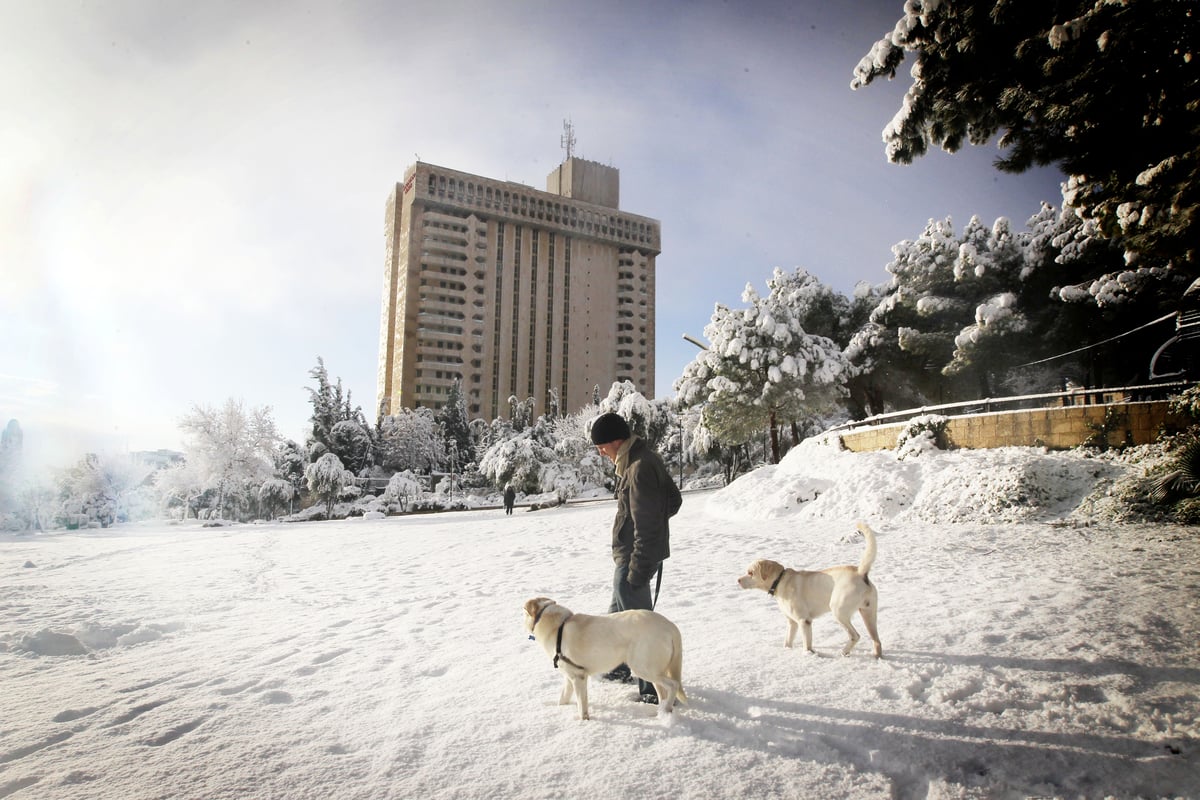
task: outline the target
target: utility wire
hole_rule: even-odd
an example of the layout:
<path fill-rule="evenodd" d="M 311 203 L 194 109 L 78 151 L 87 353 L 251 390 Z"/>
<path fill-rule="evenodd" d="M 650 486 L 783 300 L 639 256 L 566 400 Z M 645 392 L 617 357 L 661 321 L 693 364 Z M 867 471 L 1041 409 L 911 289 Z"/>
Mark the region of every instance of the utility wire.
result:
<path fill-rule="evenodd" d="M 1171 312 L 1155 320 L 1133 329 L 1099 342 L 1071 351 L 1046 358 L 1018 365 L 1014 368 L 1026 367 L 1048 362 L 1079 353 L 1112 342 L 1136 332 L 1162 322 L 1176 316 L 1176 312 Z"/>

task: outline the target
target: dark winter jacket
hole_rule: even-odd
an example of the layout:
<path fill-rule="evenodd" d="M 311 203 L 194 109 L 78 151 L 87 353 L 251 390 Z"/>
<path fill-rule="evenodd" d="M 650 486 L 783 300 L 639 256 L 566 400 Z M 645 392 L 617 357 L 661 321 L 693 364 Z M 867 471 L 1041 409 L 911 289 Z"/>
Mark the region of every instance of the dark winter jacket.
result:
<path fill-rule="evenodd" d="M 612 537 L 613 558 L 616 565 L 629 564 L 628 581 L 633 586 L 646 586 L 657 570 L 660 563 L 670 556 L 668 519 L 678 511 L 681 504 L 681 494 L 660 456 L 650 448 L 644 440 L 637 438 L 630 447 L 628 460 L 617 486 L 617 508 Z"/>

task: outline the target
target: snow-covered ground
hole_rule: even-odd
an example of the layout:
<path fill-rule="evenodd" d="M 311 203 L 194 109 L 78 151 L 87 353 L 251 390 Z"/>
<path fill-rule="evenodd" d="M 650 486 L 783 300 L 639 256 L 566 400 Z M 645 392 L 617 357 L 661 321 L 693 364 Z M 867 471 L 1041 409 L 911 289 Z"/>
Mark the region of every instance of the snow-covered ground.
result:
<path fill-rule="evenodd" d="M 611 500 L 506 516 L 500 509 L 382 519 L 205 528 L 167 524 L 0 539 L 0 798 L 152 798 L 849 798 L 1200 797 L 1200 539 L 1188 527 L 1108 524 L 1094 493 L 1132 467 L 1111 461 L 1017 449 L 979 453 L 926 453 L 900 462 L 890 453 L 851 455 L 808 445 L 720 492 L 688 493 L 673 530 L 659 610 L 679 625 L 685 644 L 684 683 L 691 701 L 668 720 L 634 699 L 634 687 L 592 680 L 590 722 L 578 721 L 575 706 L 557 706 L 561 677 L 522 629 L 522 602 L 544 594 L 577 611 L 603 612 L 609 600 Z M 845 635 L 827 615 L 814 624 L 817 655 L 782 648 L 785 621 L 765 593 L 739 590 L 735 580 L 756 557 L 812 569 L 860 559 L 859 517 L 879 532 L 879 555 L 871 577 L 881 590 L 881 662 L 863 645 L 847 659 L 838 655 Z"/>

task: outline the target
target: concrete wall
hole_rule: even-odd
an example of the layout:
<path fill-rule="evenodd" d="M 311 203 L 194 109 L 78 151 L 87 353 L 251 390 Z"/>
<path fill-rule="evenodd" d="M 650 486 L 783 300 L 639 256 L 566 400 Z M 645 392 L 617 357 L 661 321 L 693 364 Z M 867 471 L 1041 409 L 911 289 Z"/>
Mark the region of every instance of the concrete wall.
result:
<path fill-rule="evenodd" d="M 593 204 L 615 209 L 619 209 L 619 172 L 616 168 L 578 158 L 573 157 L 568 159 L 547 176 L 547 192 Z"/>
<path fill-rule="evenodd" d="M 1107 417 L 1109 421 L 1108 440 L 1110 445 L 1132 444 L 1139 445 L 1151 443 L 1157 439 L 1164 425 L 1170 425 L 1174 419 L 1168 410 L 1168 400 L 1085 405 L 1008 411 L 947 417 L 947 437 L 952 448 L 981 449 L 1009 446 L 1042 446 L 1052 449 L 1067 449 L 1079 446 L 1103 428 Z M 840 438 L 845 448 L 854 452 L 861 452 L 896 448 L 898 436 L 908 423 L 869 426 L 829 435 Z"/>

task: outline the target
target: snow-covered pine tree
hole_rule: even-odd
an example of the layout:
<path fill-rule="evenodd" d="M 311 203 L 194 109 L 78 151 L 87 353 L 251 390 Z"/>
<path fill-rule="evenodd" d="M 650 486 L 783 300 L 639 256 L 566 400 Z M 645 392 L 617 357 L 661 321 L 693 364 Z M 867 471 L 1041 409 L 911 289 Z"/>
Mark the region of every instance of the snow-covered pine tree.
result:
<path fill-rule="evenodd" d="M 1024 264 L 1024 241 L 1029 234 L 1015 235 L 1007 218 L 1000 218 L 988 229 L 977 217 L 973 217 L 963 231 L 953 269 L 959 296 L 974 306 L 972 319 L 962 326 L 954 337 L 954 348 L 949 361 L 942 369 L 944 375 L 961 377 L 969 384 L 975 384 L 979 398 L 995 395 L 995 379 L 1013 365 L 1028 360 L 1030 325 L 1017 293 Z"/>
<path fill-rule="evenodd" d="M 426 407 L 414 409 L 401 408 L 396 414 L 381 418 L 378 425 L 377 450 L 380 466 L 387 472 L 410 470 L 419 474 L 427 474 L 444 466 L 446 457 L 444 440 L 433 410 Z"/>
<path fill-rule="evenodd" d="M 848 375 L 846 362 L 837 343 L 827 337 L 806 332 L 804 325 L 804 313 L 817 305 L 810 301 L 821 292 L 820 282 L 801 269 L 790 275 L 777 268 L 768 284 L 771 293 L 764 299 L 748 283 L 742 298 L 748 307 L 736 310 L 718 304 L 704 333 L 711 344 L 688 365 L 674 387 L 684 405 L 704 404 L 705 423 L 718 439 L 730 446 L 747 442 L 764 429 L 770 432 L 772 460 L 777 462 L 780 455 L 778 432 L 780 425 L 830 408 L 843 393 L 843 385 Z"/>
<path fill-rule="evenodd" d="M 629 425 L 632 432 L 646 441 L 653 448 L 658 449 L 660 444 L 669 433 L 673 425 L 669 405 L 664 401 L 653 401 L 646 398 L 631 381 L 616 381 L 611 385 L 608 393 L 600 402 L 596 410 L 596 415 L 611 412 L 621 415 Z"/>
<path fill-rule="evenodd" d="M 890 34 L 876 43 L 855 69 L 851 88 L 863 87 L 882 75 L 891 79 L 907 53 L 913 53 L 912 82 L 899 111 L 883 131 L 888 159 L 905 164 L 924 154 L 931 144 L 953 153 L 965 142 L 984 145 L 999 133 L 998 169 L 1018 173 L 1036 165 L 1057 164 L 1072 178 L 1071 205 L 1098 223 L 1104 235 L 1119 239 L 1135 268 L 1169 264 L 1194 278 L 1199 268 L 1196 243 L 1200 241 L 1200 150 L 1195 132 L 1200 128 L 1200 18 L 1194 1 L 1158 0 L 1123 2 L 1013 0 L 1009 2 L 939 2 L 912 0 Z"/>
<path fill-rule="evenodd" d="M 365 423 L 355 419 L 345 419 L 335 423 L 330 433 L 329 442 L 330 452 L 339 456 L 346 468 L 356 475 L 363 475 L 373 463 L 375 446 L 371 430 Z"/>
<path fill-rule="evenodd" d="M 465 398 L 462 391 L 461 379 L 456 379 L 450 388 L 446 401 L 438 411 L 436 417 L 444 439 L 448 446 L 453 442 L 460 463 L 464 464 L 473 461 L 475 457 L 469 422 L 467 414 Z"/>
<path fill-rule="evenodd" d="M 478 471 L 497 488 L 512 483 L 520 492 L 533 493 L 541 491 L 540 476 L 545 465 L 557 462 L 554 451 L 537 440 L 528 429 L 511 437 L 495 442 L 480 458 Z"/>
<path fill-rule="evenodd" d="M 306 449 L 315 459 L 325 452 L 336 453 L 344 464 L 356 472 L 369 467 L 373 459 L 372 429 L 367 422 L 361 408 L 353 404 L 350 391 L 343 391 L 341 378 L 331 384 L 322 358 L 318 356 L 318 364 L 308 373 L 317 383 L 317 389 L 306 387 L 313 407 L 313 412 L 310 421 L 311 427 Z M 354 423 L 353 427 L 343 426 L 335 437 L 335 428 L 342 422 Z M 364 446 L 363 434 L 367 437 L 368 444 Z"/>

